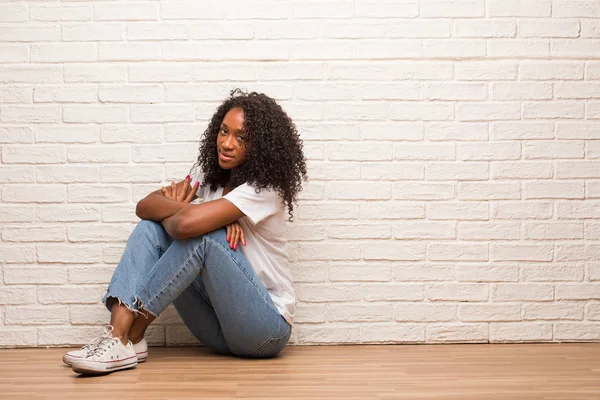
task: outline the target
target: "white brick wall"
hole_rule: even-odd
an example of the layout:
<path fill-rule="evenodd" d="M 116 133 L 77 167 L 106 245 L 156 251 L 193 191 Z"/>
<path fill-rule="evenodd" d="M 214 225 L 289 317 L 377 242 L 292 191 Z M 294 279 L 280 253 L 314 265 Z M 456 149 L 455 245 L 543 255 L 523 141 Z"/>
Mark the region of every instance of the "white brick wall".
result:
<path fill-rule="evenodd" d="M 600 341 L 600 3 L 595 0 L 508 0 L 148 1 L 0 1 L 0 347 L 72 345 L 88 340 L 109 318 L 99 301 L 136 221 L 135 202 L 165 182 L 184 177 L 195 158 L 200 135 L 219 102 L 235 87 L 263 91 L 279 100 L 293 118 L 305 142 L 309 176 L 288 232 L 298 302 L 293 344 L 354 343 L 515 342 Z M 172 345 L 196 343 L 171 307 L 148 332 L 151 343 Z"/>

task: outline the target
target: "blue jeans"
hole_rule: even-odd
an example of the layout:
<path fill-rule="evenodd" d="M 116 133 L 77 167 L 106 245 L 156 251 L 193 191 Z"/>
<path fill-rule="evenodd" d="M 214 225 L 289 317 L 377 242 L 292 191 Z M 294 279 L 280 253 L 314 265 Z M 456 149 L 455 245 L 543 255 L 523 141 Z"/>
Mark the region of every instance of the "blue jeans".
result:
<path fill-rule="evenodd" d="M 126 247 L 103 300 L 110 312 L 113 302 L 110 298 L 117 299 L 137 314 L 149 313 L 157 317 L 171 302 L 194 336 L 210 348 L 219 353 L 252 358 L 267 358 L 276 356 L 286 345 L 290 337 L 292 328 L 276 308 L 269 294 L 240 249 L 232 250 L 226 239 L 226 227 L 196 237 L 180 240 L 173 239 L 158 221 L 141 220 L 129 237 Z"/>

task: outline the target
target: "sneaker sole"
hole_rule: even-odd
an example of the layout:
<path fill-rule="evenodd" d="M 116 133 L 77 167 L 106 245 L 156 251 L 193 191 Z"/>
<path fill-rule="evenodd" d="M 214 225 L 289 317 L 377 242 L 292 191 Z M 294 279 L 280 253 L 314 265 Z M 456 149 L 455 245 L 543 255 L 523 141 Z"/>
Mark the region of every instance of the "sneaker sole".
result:
<path fill-rule="evenodd" d="M 92 375 L 96 375 L 105 374 L 117 371 L 136 367 L 138 363 L 136 359 L 135 361 L 124 364 L 112 366 L 108 367 L 103 364 L 99 365 L 90 363 L 89 365 L 78 363 L 73 364 L 72 368 L 74 372 L 84 374 Z M 102 368 L 94 368 L 94 366 L 100 367 Z"/>
<path fill-rule="evenodd" d="M 69 360 L 68 356 L 64 355 L 62 359 L 63 363 L 70 367 L 72 367 L 73 362 L 81 360 L 83 360 L 83 358 L 76 358 L 73 360 Z M 137 362 L 140 363 L 147 361 L 148 355 L 148 351 L 144 352 L 136 353 L 138 359 Z"/>

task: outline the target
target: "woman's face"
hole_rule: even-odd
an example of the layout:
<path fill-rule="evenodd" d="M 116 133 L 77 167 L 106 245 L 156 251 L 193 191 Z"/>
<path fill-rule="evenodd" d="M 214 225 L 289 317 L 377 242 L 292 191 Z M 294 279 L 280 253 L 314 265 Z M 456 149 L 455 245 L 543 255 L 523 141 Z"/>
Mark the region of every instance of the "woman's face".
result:
<path fill-rule="evenodd" d="M 220 167 L 224 169 L 232 169 L 244 163 L 246 159 L 246 147 L 248 139 L 248 135 L 244 129 L 244 114 L 242 108 L 232 108 L 226 114 L 221 124 L 217 139 L 217 147 L 219 163 Z"/>

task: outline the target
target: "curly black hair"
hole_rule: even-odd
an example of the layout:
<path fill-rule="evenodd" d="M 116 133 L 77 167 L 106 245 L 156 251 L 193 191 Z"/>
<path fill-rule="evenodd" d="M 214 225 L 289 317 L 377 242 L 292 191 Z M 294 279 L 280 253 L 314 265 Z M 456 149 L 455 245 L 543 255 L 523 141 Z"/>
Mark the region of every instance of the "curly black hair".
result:
<path fill-rule="evenodd" d="M 288 208 L 289 221 L 293 220 L 293 203 L 297 201 L 297 195 L 302 189 L 302 180 L 307 181 L 306 160 L 303 154 L 303 143 L 292 120 L 274 100 L 265 94 L 254 92 L 248 93 L 240 89 L 235 89 L 230 92 L 230 96 L 220 105 L 212 117 L 200 143 L 198 160 L 191 169 L 200 166 L 205 175 L 201 186 L 209 185 L 212 191 L 229 183 L 233 189 L 246 182 L 254 187 L 258 194 L 261 189 L 269 187 L 279 192 L 279 197 L 283 199 Z M 220 168 L 216 143 L 221 124 L 226 114 L 233 108 L 243 109 L 244 119 L 244 128 L 247 133 L 249 145 L 246 149 L 246 161 L 236 168 L 234 174 L 229 170 Z"/>

